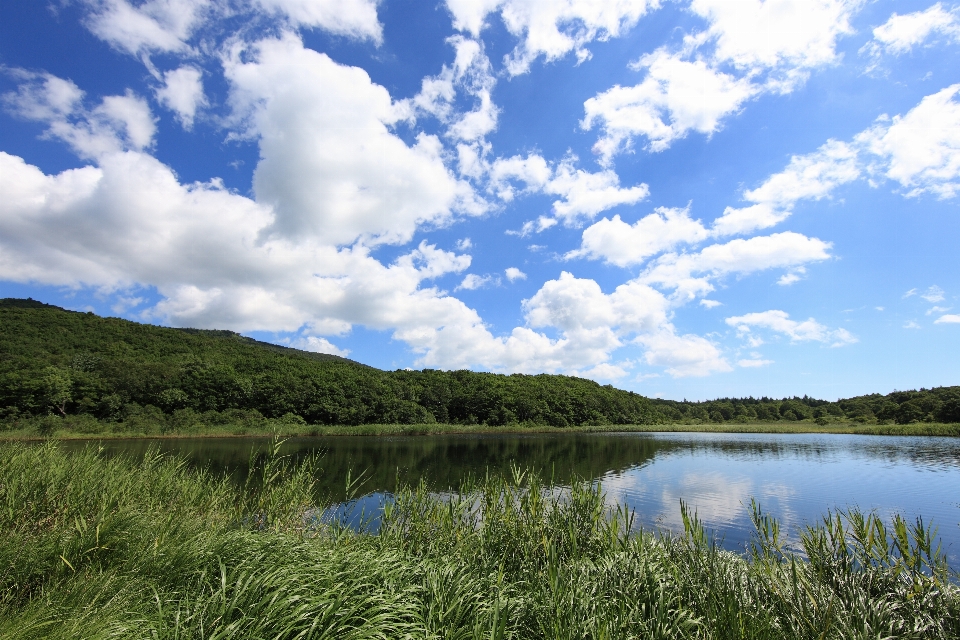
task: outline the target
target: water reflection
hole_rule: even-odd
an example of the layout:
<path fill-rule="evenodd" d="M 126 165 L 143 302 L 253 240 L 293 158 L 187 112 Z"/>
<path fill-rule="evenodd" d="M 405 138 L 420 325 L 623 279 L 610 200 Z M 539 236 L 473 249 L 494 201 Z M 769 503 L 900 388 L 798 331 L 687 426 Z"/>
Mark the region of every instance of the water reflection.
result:
<path fill-rule="evenodd" d="M 322 452 L 320 486 L 323 495 L 337 506 L 323 517 L 335 517 L 352 526 L 375 512 L 397 485 L 423 482 L 436 492 L 458 487 L 465 477 L 510 473 L 511 466 L 533 469 L 557 486 L 568 485 L 574 476 L 602 482 L 611 499 L 636 509 L 638 523 L 644 527 L 682 531 L 679 504 L 683 498 L 728 549 L 742 550 L 752 532 L 748 516 L 752 497 L 768 512 L 781 520 L 783 531 L 795 539 L 800 526 L 818 521 L 828 509 L 859 507 L 888 519 L 898 512 L 910 521 L 920 516 L 939 527 L 940 537 L 954 567 L 960 567 L 960 439 L 832 435 L 696 434 L 598 434 L 532 435 L 298 438 L 285 442 L 282 453 L 298 458 Z M 103 441 L 106 452 L 142 456 L 151 447 L 186 456 L 191 462 L 244 479 L 252 450 L 267 450 L 268 439 L 186 439 L 153 441 Z M 348 471 L 365 473 L 359 500 L 347 503 L 346 480 Z"/>

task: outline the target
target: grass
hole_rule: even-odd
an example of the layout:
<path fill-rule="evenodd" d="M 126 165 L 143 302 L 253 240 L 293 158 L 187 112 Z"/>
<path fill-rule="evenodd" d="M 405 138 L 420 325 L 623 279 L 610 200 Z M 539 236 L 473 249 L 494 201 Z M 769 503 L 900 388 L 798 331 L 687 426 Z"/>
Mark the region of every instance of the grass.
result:
<path fill-rule="evenodd" d="M 864 424 L 856 422 L 830 422 L 821 426 L 812 421 L 747 422 L 728 422 L 722 423 L 576 426 L 560 428 L 540 425 L 513 424 L 503 426 L 444 424 L 376 424 L 352 426 L 307 425 L 266 419 L 255 423 L 243 422 L 232 424 L 196 424 L 187 429 L 165 429 L 127 430 L 122 423 L 101 422 L 85 416 L 83 421 L 48 417 L 44 419 L 55 424 L 56 428 L 42 429 L 31 423 L 4 431 L 0 430 L 0 440 L 75 439 L 111 439 L 157 437 L 163 438 L 296 436 L 358 436 L 471 434 L 568 433 L 637 432 L 689 432 L 799 434 L 805 433 L 834 434 L 939 436 L 960 437 L 960 424 L 922 423 L 902 424 Z"/>
<path fill-rule="evenodd" d="M 103 457 L 95 447 L 68 454 L 53 442 L 37 446 L 0 444 L 0 638 L 372 638 L 475 639 L 752 638 L 954 638 L 960 636 L 960 593 L 926 527 L 897 519 L 887 528 L 873 516 L 854 512 L 826 514 L 821 523 L 801 533 L 803 554 L 786 549 L 777 523 L 754 505 L 755 541 L 745 557 L 716 548 L 694 514 L 684 509 L 685 534 L 674 538 L 635 530 L 630 512 L 609 507 L 601 488 L 584 482 L 558 492 L 518 469 L 509 477 L 476 478 L 449 495 L 430 494 L 423 486 L 401 489 L 384 512 L 378 536 L 319 522 L 314 479 L 320 460 L 296 466 L 278 455 L 279 445 L 257 459 L 244 487 L 187 466 L 181 460 L 153 455 L 141 461 Z"/>

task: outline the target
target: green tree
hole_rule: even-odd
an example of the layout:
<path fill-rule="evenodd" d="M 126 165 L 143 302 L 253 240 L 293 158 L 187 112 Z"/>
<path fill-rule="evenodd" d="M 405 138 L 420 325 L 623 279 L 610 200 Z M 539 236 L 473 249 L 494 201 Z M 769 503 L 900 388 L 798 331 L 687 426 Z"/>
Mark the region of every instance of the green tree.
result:
<path fill-rule="evenodd" d="M 43 389 L 45 402 L 62 416 L 66 416 L 66 407 L 72 398 L 72 381 L 69 371 L 56 366 L 50 366 L 45 369 L 45 374 L 43 380 Z"/>

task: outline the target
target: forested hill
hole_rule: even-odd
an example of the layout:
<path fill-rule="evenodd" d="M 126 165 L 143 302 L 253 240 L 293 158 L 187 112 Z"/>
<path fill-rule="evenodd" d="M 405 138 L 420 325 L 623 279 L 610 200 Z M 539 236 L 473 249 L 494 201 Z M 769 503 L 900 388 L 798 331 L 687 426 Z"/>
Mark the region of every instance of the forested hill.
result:
<path fill-rule="evenodd" d="M 312 424 L 429 423 L 435 422 L 498 425 L 522 423 L 558 426 L 593 424 L 646 424 L 660 419 L 647 398 L 580 378 L 554 375 L 503 375 L 465 371 L 383 371 L 343 358 L 306 352 L 256 341 L 231 332 L 165 328 L 71 311 L 31 300 L 5 299 L 0 300 L 0 416 L 7 425 L 40 415 L 92 416 L 102 421 L 131 424 L 170 423 L 174 429 L 199 418 L 205 422 L 232 421 L 258 416 Z"/>
<path fill-rule="evenodd" d="M 114 431 L 188 430 L 195 424 L 263 423 L 265 418 L 301 424 L 343 425 L 440 423 L 503 425 L 514 424 L 564 426 L 580 425 L 802 421 L 879 423 L 960 422 L 960 386 L 877 394 L 831 402 L 810 398 L 729 398 L 697 403 L 652 399 L 580 378 L 555 375 L 505 375 L 464 371 L 383 371 L 341 357 L 307 352 L 262 342 L 228 331 L 165 328 L 66 310 L 32 300 L 0 299 L 0 430 L 51 416 L 111 423 Z"/>

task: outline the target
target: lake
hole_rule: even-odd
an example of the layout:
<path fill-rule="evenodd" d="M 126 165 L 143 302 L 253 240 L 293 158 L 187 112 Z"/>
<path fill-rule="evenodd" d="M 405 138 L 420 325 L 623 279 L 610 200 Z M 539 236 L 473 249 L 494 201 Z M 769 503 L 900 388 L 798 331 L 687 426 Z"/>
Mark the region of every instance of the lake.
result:
<path fill-rule="evenodd" d="M 742 551 L 751 534 L 750 501 L 754 497 L 765 511 L 780 519 L 783 531 L 794 541 L 800 526 L 815 522 L 830 509 L 858 508 L 880 514 L 887 522 L 895 512 L 912 522 L 918 517 L 937 526 L 952 568 L 960 569 L 960 438 L 801 434 L 797 435 L 691 433 L 605 433 L 601 434 L 476 435 L 294 438 L 285 442 L 281 451 L 295 457 L 321 453 L 323 472 L 319 479 L 323 494 L 335 503 L 344 501 L 346 472 L 364 473 L 358 501 L 339 507 L 336 512 L 355 523 L 361 511 L 371 514 L 399 483 L 425 482 L 434 491 L 456 488 L 465 476 L 510 472 L 511 465 L 538 470 L 543 478 L 562 488 L 575 476 L 601 482 L 611 502 L 620 502 L 635 510 L 638 526 L 681 532 L 680 499 L 696 510 L 706 527 L 728 549 Z M 106 440 L 101 443 L 107 453 L 141 456 L 151 447 L 186 457 L 193 464 L 244 477 L 252 449 L 267 449 L 269 439 L 211 439 Z M 73 441 L 69 447 L 87 446 Z"/>

